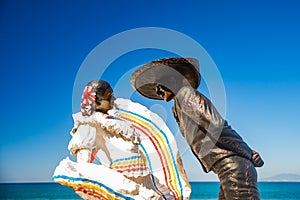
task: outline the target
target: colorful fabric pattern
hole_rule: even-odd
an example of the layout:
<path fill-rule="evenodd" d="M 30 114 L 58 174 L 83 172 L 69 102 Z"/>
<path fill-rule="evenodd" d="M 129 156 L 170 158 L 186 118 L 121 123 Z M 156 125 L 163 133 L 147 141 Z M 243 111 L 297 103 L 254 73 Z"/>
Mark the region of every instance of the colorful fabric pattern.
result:
<path fill-rule="evenodd" d="M 81 198 L 93 200 L 100 199 L 108 200 L 115 199 L 121 200 L 126 199 L 132 200 L 135 199 L 149 199 L 156 200 L 160 199 L 160 195 L 157 192 L 147 188 L 140 184 L 134 181 L 129 179 L 121 173 L 115 171 L 105 166 L 92 163 L 79 163 L 71 161 L 69 158 L 64 158 L 59 164 L 56 168 L 52 177 L 55 182 L 65 186 L 71 187 Z"/>
<path fill-rule="evenodd" d="M 65 176 L 54 176 L 53 179 L 58 183 L 65 186 L 71 187 L 76 193 L 80 194 L 81 197 L 85 196 L 89 196 L 89 198 L 101 199 L 106 200 L 116 199 L 125 200 L 133 200 L 135 199 L 117 192 L 103 184 L 102 183 L 84 178 L 77 178 Z"/>
<path fill-rule="evenodd" d="M 140 146 L 141 150 L 146 157 L 150 170 L 150 172 L 156 179 L 153 178 L 153 181 L 159 191 L 161 190 L 159 186 L 156 182 L 157 179 L 169 189 L 172 199 L 181 199 L 183 195 L 183 186 L 182 182 L 184 181 L 179 172 L 176 161 L 176 156 L 178 152 L 176 142 L 174 137 L 172 133 L 159 116 L 153 113 L 143 106 L 125 99 L 118 99 L 114 102 L 119 111 L 119 116 L 118 117 L 124 120 L 132 122 L 134 128 L 138 131 L 141 136 L 142 141 Z M 165 199 L 171 199 L 170 196 L 165 196 Z"/>
<path fill-rule="evenodd" d="M 131 177 L 136 175 L 137 176 L 141 175 L 145 175 L 149 173 L 146 163 L 140 155 L 136 155 L 138 156 L 133 156 L 125 158 L 114 160 L 111 165 L 110 168 L 118 172 L 122 173 Z"/>

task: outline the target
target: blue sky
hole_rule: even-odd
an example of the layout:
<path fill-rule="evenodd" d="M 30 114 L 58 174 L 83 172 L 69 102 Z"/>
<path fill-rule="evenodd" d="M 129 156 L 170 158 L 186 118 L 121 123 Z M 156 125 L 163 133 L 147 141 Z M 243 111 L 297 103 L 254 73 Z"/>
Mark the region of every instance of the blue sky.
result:
<path fill-rule="evenodd" d="M 1 103 L 0 178 L 0 182 L 49 181 L 56 166 L 60 160 L 69 155 L 67 148 L 70 137 L 69 132 L 72 127 L 72 94 L 76 75 L 83 61 L 97 45 L 114 35 L 127 30 L 143 27 L 158 27 L 171 29 L 187 35 L 202 45 L 214 61 L 222 77 L 226 93 L 226 117 L 229 122 L 252 148 L 260 152 L 265 161 L 265 167 L 258 169 L 259 177 L 266 177 L 281 173 L 293 173 L 300 174 L 299 144 L 300 78 L 300 22 L 299 3 L 295 1 L 233 1 L 129 1 L 88 1 L 0 1 L 0 12 Z M 131 69 L 150 60 L 172 55 L 168 52 L 148 49 L 125 54 L 110 65 L 101 78 L 107 79 L 114 87 L 120 78 Z M 186 151 L 182 157 L 190 180 L 217 180 L 214 174 L 205 174 L 190 152 Z M 157 111 L 166 110 L 160 113 L 166 120 L 171 129 L 175 131 L 177 127 L 169 111 L 172 104 L 144 99 L 135 93 L 131 98 Z M 198 90 L 208 94 L 204 82 Z M 124 91 L 115 90 L 116 97 Z M 123 86 L 130 90 L 129 80 L 127 85 Z"/>

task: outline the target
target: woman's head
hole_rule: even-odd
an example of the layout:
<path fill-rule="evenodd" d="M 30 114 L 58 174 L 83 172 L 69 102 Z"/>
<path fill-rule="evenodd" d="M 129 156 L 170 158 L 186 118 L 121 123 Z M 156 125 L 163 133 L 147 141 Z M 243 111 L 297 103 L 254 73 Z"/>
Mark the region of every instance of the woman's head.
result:
<path fill-rule="evenodd" d="M 87 116 L 91 115 L 95 112 L 100 112 L 105 113 L 113 107 L 114 96 L 113 95 L 113 91 L 109 83 L 105 81 L 101 80 L 94 80 L 90 82 L 89 82 L 85 88 L 85 89 L 82 96 L 81 109 L 82 115 Z"/>

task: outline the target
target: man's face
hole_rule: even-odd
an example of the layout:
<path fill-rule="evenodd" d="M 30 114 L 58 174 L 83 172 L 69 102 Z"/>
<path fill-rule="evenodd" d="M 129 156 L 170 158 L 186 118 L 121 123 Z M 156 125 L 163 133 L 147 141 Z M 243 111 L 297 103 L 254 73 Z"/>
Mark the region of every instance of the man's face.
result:
<path fill-rule="evenodd" d="M 168 102 L 173 99 L 175 98 L 175 97 L 174 93 L 169 90 L 169 89 L 162 85 L 157 84 L 159 85 L 156 86 L 156 92 L 164 101 Z"/>
<path fill-rule="evenodd" d="M 97 100 L 95 102 L 95 108 L 96 112 L 101 112 L 107 114 L 107 111 L 111 109 L 112 109 L 113 105 L 113 103 L 114 99 L 113 94 L 109 87 L 105 92 L 103 96 L 99 97 L 97 97 Z"/>

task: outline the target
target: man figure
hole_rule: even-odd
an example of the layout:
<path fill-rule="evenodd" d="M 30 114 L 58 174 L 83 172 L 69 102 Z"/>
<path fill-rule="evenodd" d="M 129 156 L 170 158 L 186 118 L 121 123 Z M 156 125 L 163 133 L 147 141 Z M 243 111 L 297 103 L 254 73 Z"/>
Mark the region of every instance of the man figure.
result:
<path fill-rule="evenodd" d="M 219 199 L 259 199 L 259 194 L 257 186 L 257 175 L 255 167 L 262 167 L 263 161 L 257 152 L 253 151 L 232 128 L 228 125 L 227 121 L 223 119 L 209 99 L 196 90 L 200 83 L 199 65 L 197 59 L 187 58 L 169 58 L 153 61 L 139 68 L 132 74 L 131 83 L 135 90 L 144 96 L 148 98 L 169 101 L 174 99 L 173 113 L 181 132 L 189 145 L 192 151 L 201 164 L 205 172 L 212 171 L 217 174 L 221 184 L 219 195 Z"/>

